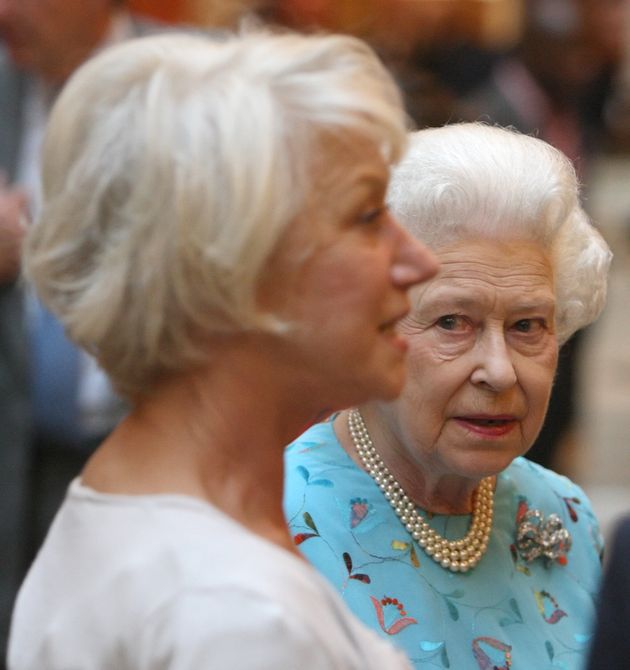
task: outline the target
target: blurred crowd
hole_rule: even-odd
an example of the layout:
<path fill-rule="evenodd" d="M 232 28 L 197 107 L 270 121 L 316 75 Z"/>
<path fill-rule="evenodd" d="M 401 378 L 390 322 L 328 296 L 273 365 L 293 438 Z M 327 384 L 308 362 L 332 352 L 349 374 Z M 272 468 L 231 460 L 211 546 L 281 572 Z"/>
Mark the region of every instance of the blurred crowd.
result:
<path fill-rule="evenodd" d="M 309 0 L 104 0 L 88 3 L 81 0 L 0 0 L 0 396 L 0 652 L 4 642 L 12 600 L 19 582 L 34 555 L 67 486 L 93 448 L 125 411 L 88 357 L 79 359 L 61 342 L 52 374 L 60 379 L 42 383 L 50 357 L 41 343 L 41 327 L 47 344 L 64 337 L 19 283 L 19 247 L 26 219 L 37 212 L 38 194 L 37 157 L 47 112 L 62 83 L 89 54 L 108 43 L 180 24 L 189 29 L 217 32 L 238 26 L 240 22 L 265 23 L 298 29 L 348 32 L 368 40 L 392 71 L 403 90 L 409 115 L 418 128 L 466 120 L 483 120 L 534 134 L 559 148 L 572 159 L 587 194 L 590 166 L 598 154 L 630 150 L 630 0 Z M 547 422 L 530 456 L 547 467 L 564 470 L 573 437 L 575 380 L 582 339 L 573 339 L 562 349 L 559 372 Z M 69 383 L 56 373 L 71 371 L 75 378 Z"/>

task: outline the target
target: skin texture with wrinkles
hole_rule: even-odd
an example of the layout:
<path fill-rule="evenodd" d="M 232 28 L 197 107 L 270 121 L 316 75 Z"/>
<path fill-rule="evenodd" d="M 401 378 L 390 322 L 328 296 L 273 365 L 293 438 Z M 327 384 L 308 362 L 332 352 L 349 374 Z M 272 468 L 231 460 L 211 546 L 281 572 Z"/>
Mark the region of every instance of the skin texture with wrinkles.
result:
<path fill-rule="evenodd" d="M 555 300 L 552 269 L 548 257 L 538 245 L 523 241 L 463 241 L 436 251 L 442 268 L 437 277 L 412 292 L 412 313 L 401 323 L 401 330 L 409 340 L 408 380 L 400 398 L 392 403 L 370 405 L 363 410 L 372 437 L 387 466 L 417 504 L 436 512 L 452 513 L 469 511 L 471 494 L 482 477 L 496 475 L 530 447 L 542 425 L 554 377 L 558 349 L 554 328 Z"/>

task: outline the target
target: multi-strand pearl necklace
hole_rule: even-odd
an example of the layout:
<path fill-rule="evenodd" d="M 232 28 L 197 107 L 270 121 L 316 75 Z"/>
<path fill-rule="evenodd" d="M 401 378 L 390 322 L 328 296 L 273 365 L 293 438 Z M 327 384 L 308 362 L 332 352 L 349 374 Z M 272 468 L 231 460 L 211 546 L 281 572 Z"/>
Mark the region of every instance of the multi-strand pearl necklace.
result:
<path fill-rule="evenodd" d="M 492 477 L 483 478 L 473 496 L 473 508 L 470 528 L 462 539 L 451 541 L 444 538 L 429 526 L 416 507 L 385 465 L 375 448 L 362 417 L 356 408 L 348 413 L 348 426 L 354 446 L 365 468 L 379 487 L 406 529 L 425 553 L 444 568 L 456 572 L 465 572 L 475 567 L 486 551 L 492 526 L 494 490 Z"/>

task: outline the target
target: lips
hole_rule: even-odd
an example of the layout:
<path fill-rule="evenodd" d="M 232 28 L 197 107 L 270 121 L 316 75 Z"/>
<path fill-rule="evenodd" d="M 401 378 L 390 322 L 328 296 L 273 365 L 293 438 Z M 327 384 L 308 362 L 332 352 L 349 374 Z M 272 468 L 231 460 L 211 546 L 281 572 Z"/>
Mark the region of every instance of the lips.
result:
<path fill-rule="evenodd" d="M 471 416 L 458 416 L 453 419 L 461 426 L 471 432 L 487 437 L 500 437 L 512 431 L 517 426 L 517 419 L 512 415 L 475 415 Z"/>

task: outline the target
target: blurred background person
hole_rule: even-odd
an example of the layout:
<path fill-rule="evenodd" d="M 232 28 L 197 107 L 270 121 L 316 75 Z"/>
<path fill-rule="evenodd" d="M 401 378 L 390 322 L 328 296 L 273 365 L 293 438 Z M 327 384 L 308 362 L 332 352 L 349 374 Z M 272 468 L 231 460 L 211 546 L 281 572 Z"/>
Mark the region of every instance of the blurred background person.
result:
<path fill-rule="evenodd" d="M 595 633 L 591 643 L 589 661 L 586 670 L 608 670 L 625 668 L 630 658 L 630 637 L 628 636 L 627 623 L 630 617 L 630 516 L 625 516 L 615 527 L 609 549 L 604 577 L 598 597 Z"/>
<path fill-rule="evenodd" d="M 354 402 L 397 396 L 404 384 L 406 343 L 394 328 L 409 309 L 408 288 L 436 274 L 436 259 L 389 215 L 385 201 L 390 164 L 399 158 L 407 142 L 400 93 L 382 65 L 364 42 L 344 36 L 315 37 L 251 34 L 220 41 L 182 35 L 143 38 L 104 51 L 72 76 L 54 106 L 44 142 L 42 212 L 28 232 L 24 258 L 26 275 L 78 344 L 94 353 L 132 410 L 97 449 L 71 487 L 17 597 L 9 644 L 9 667 L 14 670 L 213 668 L 407 668 L 405 657 L 362 627 L 296 552 L 282 515 L 283 447 L 314 419 Z"/>
<path fill-rule="evenodd" d="M 124 407 L 91 357 L 71 345 L 58 322 L 31 296 L 25 295 L 18 281 L 20 247 L 26 219 L 38 213 L 40 199 L 39 149 L 49 109 L 65 79 L 92 53 L 106 45 L 159 29 L 156 23 L 130 14 L 121 0 L 0 0 L 0 566 L 0 650 L 4 649 L 11 605 L 20 577 L 33 556 L 68 485 L 94 447 L 123 415 Z"/>

